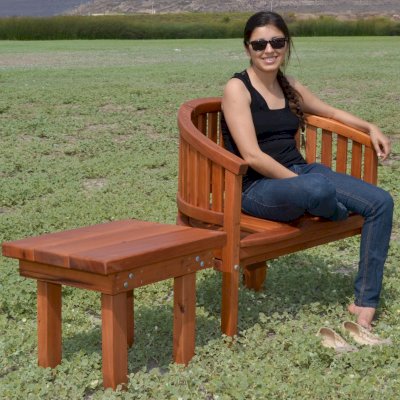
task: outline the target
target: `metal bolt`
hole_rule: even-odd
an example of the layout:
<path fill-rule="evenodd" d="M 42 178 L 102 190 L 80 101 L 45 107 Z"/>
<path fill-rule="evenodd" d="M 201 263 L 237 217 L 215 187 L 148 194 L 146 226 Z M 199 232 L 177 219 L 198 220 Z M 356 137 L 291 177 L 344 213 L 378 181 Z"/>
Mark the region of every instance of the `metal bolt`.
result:
<path fill-rule="evenodd" d="M 204 261 L 201 261 L 200 264 L 201 267 L 204 267 L 205 264 Z"/>
<path fill-rule="evenodd" d="M 128 282 L 124 282 L 124 287 L 126 288 L 130 287 L 129 286 Z"/>
<path fill-rule="evenodd" d="M 196 256 L 195 261 L 198 262 L 200 261 L 200 256 Z"/>
<path fill-rule="evenodd" d="M 134 274 L 133 273 L 129 273 L 129 276 L 128 274 L 129 279 L 133 279 L 134 278 Z"/>
<path fill-rule="evenodd" d="M 240 265 L 234 265 L 234 270 L 237 271 L 240 269 Z"/>

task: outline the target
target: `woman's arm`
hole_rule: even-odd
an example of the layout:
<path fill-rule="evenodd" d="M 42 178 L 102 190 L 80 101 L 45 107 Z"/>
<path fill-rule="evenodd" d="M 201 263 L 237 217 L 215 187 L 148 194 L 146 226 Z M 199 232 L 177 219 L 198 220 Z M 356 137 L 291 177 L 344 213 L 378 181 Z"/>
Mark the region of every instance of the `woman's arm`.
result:
<path fill-rule="evenodd" d="M 232 78 L 227 84 L 224 91 L 222 102 L 222 107 L 229 130 L 242 157 L 249 165 L 252 168 L 264 176 L 272 178 L 289 178 L 297 175 L 291 171 L 268 155 L 262 152 L 258 144 L 251 114 L 250 107 L 251 98 L 249 93 L 242 82 L 238 79 Z"/>
<path fill-rule="evenodd" d="M 384 160 L 389 156 L 391 149 L 390 139 L 375 125 L 359 118 L 349 113 L 331 106 L 324 102 L 316 96 L 307 88 L 292 78 L 288 78 L 290 83 L 298 92 L 301 96 L 301 100 L 304 112 L 318 115 L 334 119 L 353 127 L 362 130 L 370 135 L 372 143 L 377 154 L 380 157 Z"/>

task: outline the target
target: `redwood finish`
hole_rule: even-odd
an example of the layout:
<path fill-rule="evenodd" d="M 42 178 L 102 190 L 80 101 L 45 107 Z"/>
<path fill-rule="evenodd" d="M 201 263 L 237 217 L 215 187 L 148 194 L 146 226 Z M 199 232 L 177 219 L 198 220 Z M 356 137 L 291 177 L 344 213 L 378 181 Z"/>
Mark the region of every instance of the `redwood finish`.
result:
<path fill-rule="evenodd" d="M 250 289 L 257 291 L 261 290 L 267 275 L 267 266 L 265 262 L 261 262 L 254 264 L 245 266 L 243 273 L 243 278 L 245 286 Z"/>
<path fill-rule="evenodd" d="M 128 348 L 132 346 L 134 342 L 134 290 L 132 290 L 127 292 L 127 340 Z"/>
<path fill-rule="evenodd" d="M 114 295 L 108 295 L 103 293 L 101 296 L 102 318 L 102 360 L 103 382 L 104 387 L 110 387 L 114 389 L 120 384 L 127 384 L 128 364 L 127 360 L 128 356 L 127 321 L 127 297 L 126 293 L 121 293 Z"/>
<path fill-rule="evenodd" d="M 182 105 L 178 113 L 178 124 L 180 135 L 179 166 L 179 178 L 177 199 L 178 211 L 177 224 L 182 225 L 199 227 L 226 232 L 227 241 L 223 249 L 214 252 L 217 259 L 216 266 L 222 273 L 222 302 L 221 321 L 222 331 L 229 336 L 237 333 L 238 307 L 239 267 L 243 272 L 245 285 L 255 290 L 260 290 L 266 275 L 266 261 L 279 256 L 359 234 L 363 223 L 363 218 L 357 215 L 350 216 L 346 221 L 332 222 L 319 218 L 306 216 L 292 223 L 281 223 L 255 218 L 241 213 L 241 194 L 242 178 L 248 167 L 245 161 L 224 149 L 220 124 L 221 98 L 216 97 L 191 100 Z M 349 173 L 370 183 L 377 184 L 377 158 L 367 134 L 337 121 L 313 115 L 306 115 L 305 155 L 308 162 L 320 162 L 341 172 Z M 301 141 L 298 133 L 296 140 L 299 147 Z"/>
<path fill-rule="evenodd" d="M 196 277 L 195 273 L 191 273 L 180 277 L 176 277 L 174 281 L 174 328 L 173 347 L 174 359 L 177 363 L 187 365 L 193 356 L 195 349 L 195 307 L 196 299 L 195 295 Z"/>
<path fill-rule="evenodd" d="M 195 342 L 195 279 L 197 271 L 214 266 L 214 251 L 220 251 L 226 241 L 226 233 L 188 227 L 131 220 L 108 223 L 11 242 L 3 243 L 3 255 L 19 259 L 19 269 L 22 276 L 38 280 L 38 364 L 44 367 L 54 367 L 61 362 L 62 354 L 61 325 L 61 284 L 101 292 L 102 320 L 103 386 L 115 389 L 118 385 L 127 383 L 128 366 L 127 359 L 128 346 L 132 346 L 134 339 L 134 328 L 133 289 L 166 279 L 174 278 L 174 330 L 173 337 L 175 362 L 187 364 L 194 354 Z M 188 197 L 203 207 L 207 205 L 204 189 L 198 192 L 200 197 Z M 207 160 L 203 159 L 204 170 L 207 174 Z M 200 187 L 200 181 L 196 180 L 195 187 Z"/>
<path fill-rule="evenodd" d="M 62 338 L 61 315 L 61 285 L 41 281 L 37 281 L 37 310 L 38 332 L 38 365 L 46 368 L 49 367 L 53 368 L 61 362 L 62 354 Z"/>

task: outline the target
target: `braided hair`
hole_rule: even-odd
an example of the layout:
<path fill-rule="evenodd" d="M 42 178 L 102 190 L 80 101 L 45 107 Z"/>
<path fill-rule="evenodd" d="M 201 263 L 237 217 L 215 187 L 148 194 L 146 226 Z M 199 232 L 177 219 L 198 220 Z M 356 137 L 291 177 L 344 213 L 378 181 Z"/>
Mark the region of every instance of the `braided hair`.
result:
<path fill-rule="evenodd" d="M 300 99 L 301 97 L 297 90 L 292 87 L 286 77 L 280 69 L 277 76 L 277 78 L 279 83 L 283 91 L 285 96 L 288 100 L 291 111 L 298 117 L 301 130 L 304 131 L 305 127 L 305 117 L 301 106 Z"/>
<path fill-rule="evenodd" d="M 282 32 L 287 39 L 287 44 L 288 48 L 287 50 L 285 64 L 287 64 L 290 58 L 291 52 L 293 45 L 290 33 L 286 24 L 282 17 L 275 12 L 263 11 L 255 14 L 250 17 L 247 22 L 244 29 L 244 45 L 248 47 L 250 38 L 254 30 L 259 27 L 270 25 L 274 26 Z M 301 105 L 301 97 L 297 90 L 291 86 L 283 72 L 279 69 L 277 77 L 279 83 L 283 91 L 285 96 L 288 100 L 290 109 L 299 118 L 300 128 L 304 131 L 305 125 L 305 117 Z"/>

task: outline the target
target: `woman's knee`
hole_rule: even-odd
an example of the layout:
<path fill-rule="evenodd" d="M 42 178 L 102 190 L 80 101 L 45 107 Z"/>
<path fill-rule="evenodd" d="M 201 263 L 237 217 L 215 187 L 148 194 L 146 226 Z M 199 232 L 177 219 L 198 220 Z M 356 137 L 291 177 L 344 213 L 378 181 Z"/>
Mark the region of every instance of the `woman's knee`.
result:
<path fill-rule="evenodd" d="M 336 190 L 334 186 L 324 175 L 317 173 L 305 175 L 303 176 L 307 178 L 307 184 L 305 188 L 307 190 L 310 201 L 310 208 L 317 207 L 319 204 L 334 200 L 336 196 Z"/>
<path fill-rule="evenodd" d="M 393 198 L 392 197 L 390 193 L 382 189 L 379 190 L 379 195 L 377 196 L 377 200 L 378 208 L 384 212 L 391 215 L 393 214 L 394 204 Z"/>

